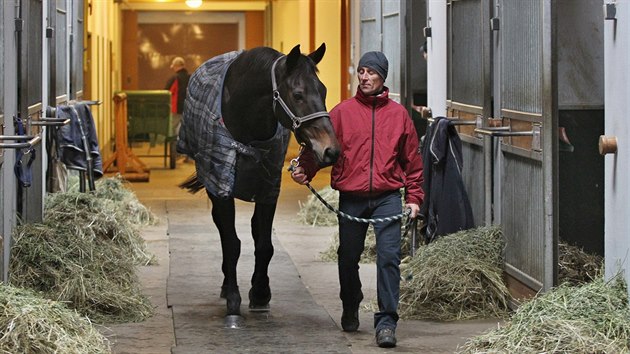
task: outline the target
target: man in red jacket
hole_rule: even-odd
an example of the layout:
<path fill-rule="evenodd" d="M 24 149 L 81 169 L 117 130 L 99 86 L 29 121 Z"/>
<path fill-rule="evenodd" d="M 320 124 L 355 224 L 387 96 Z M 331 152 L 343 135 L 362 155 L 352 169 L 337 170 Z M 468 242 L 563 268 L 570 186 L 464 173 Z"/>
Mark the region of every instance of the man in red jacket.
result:
<path fill-rule="evenodd" d="M 410 210 L 410 217 L 415 218 L 424 199 L 422 188 L 423 176 L 423 164 L 418 149 L 418 139 L 413 123 L 406 109 L 388 97 L 389 90 L 384 84 L 388 71 L 388 60 L 382 52 L 368 52 L 363 55 L 358 64 L 359 87 L 355 96 L 342 102 L 331 110 L 330 115 L 337 137 L 341 145 L 341 154 L 331 173 L 331 186 L 340 192 L 339 210 L 347 214 L 362 218 L 382 218 L 402 213 L 401 188 L 405 189 L 406 208 Z M 377 255 L 377 291 L 379 311 L 373 316 L 377 343 L 380 347 L 394 347 L 396 343 L 395 331 L 399 317 L 397 311 L 399 300 L 401 243 L 401 224 L 399 220 L 391 222 L 373 222 L 376 237 Z M 343 330 L 349 332 L 357 331 L 359 324 L 358 308 L 363 298 L 359 273 L 359 260 L 363 251 L 368 224 L 339 217 L 339 230 L 338 264 L 340 287 L 340 295 L 343 305 L 341 322 Z M 304 185 L 311 180 L 319 169 L 309 149 L 304 150 L 299 159 L 299 164 L 292 173 L 293 180 Z"/>

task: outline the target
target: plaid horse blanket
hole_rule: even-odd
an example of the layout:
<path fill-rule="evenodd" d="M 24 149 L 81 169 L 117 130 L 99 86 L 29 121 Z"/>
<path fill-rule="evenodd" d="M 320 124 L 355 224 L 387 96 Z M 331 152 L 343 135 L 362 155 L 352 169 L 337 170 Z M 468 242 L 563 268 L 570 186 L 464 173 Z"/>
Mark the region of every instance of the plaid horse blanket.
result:
<path fill-rule="evenodd" d="M 234 139 L 223 123 L 221 112 L 221 97 L 224 79 L 229 66 L 242 51 L 233 51 L 210 59 L 201 65 L 191 76 L 188 86 L 177 146 L 177 151 L 187 155 L 195 160 L 197 177 L 212 195 L 222 198 L 235 198 L 247 201 L 266 203 L 275 203 L 279 194 L 282 169 L 290 135 L 290 131 L 279 124 L 275 134 L 271 139 L 243 144 Z"/>

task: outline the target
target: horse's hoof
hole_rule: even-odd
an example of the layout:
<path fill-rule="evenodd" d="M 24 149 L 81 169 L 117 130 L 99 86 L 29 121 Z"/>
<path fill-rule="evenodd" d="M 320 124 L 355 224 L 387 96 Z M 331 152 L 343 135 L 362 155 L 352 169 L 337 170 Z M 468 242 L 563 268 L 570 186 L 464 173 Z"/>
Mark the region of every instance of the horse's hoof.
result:
<path fill-rule="evenodd" d="M 262 305 L 256 305 L 252 303 L 250 303 L 249 306 L 249 310 L 252 312 L 267 312 L 270 310 L 270 306 L 269 303 Z"/>
<path fill-rule="evenodd" d="M 239 315 L 228 315 L 225 317 L 224 324 L 225 324 L 224 328 L 235 329 L 237 329 L 245 327 L 245 322 L 243 317 Z"/>
<path fill-rule="evenodd" d="M 268 287 L 265 292 L 266 294 L 262 297 L 256 297 L 254 293 L 254 288 L 251 288 L 248 295 L 250 301 L 249 306 L 250 311 L 255 312 L 264 312 L 269 311 L 269 304 L 271 297 L 271 293 Z"/>
<path fill-rule="evenodd" d="M 230 315 L 240 315 L 241 298 L 239 293 L 237 292 L 235 293 L 228 293 L 227 298 L 226 296 L 227 314 Z"/>

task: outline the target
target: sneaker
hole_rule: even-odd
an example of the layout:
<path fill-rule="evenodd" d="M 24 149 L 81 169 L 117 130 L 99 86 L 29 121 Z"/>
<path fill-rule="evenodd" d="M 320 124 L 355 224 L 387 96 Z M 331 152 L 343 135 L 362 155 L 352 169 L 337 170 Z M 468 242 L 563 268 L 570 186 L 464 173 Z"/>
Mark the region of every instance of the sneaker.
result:
<path fill-rule="evenodd" d="M 396 340 L 395 333 L 394 329 L 390 328 L 383 328 L 385 329 L 378 330 L 376 334 L 376 341 L 378 346 L 382 348 L 392 348 L 396 346 Z"/>
<path fill-rule="evenodd" d="M 359 324 L 359 320 L 358 309 L 353 311 L 348 311 L 344 310 L 342 314 L 341 321 L 341 323 L 343 331 L 348 332 L 355 332 L 358 330 Z"/>

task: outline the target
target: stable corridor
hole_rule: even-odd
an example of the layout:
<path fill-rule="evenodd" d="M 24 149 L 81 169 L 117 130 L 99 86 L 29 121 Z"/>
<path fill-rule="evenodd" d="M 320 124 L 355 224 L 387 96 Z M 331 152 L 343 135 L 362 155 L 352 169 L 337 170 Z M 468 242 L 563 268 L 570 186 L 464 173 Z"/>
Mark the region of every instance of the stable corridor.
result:
<path fill-rule="evenodd" d="M 153 166 L 148 183 L 131 183 L 132 188 L 142 203 L 149 207 L 162 221 L 157 225 L 148 227 L 142 232 L 150 251 L 157 256 L 159 264 L 140 268 L 139 273 L 144 288 L 156 308 L 156 315 L 145 322 L 112 326 L 109 331 L 112 336 L 114 353 L 354 353 L 377 353 L 386 351 L 375 345 L 371 311 L 361 309 L 359 332 L 350 334 L 341 331 L 339 319 L 341 313 L 336 264 L 319 261 L 319 253 L 328 248 L 336 227 L 311 227 L 295 222 L 300 200 L 304 202 L 310 193 L 306 187 L 292 183 L 286 171 L 274 225 L 274 241 L 275 253 L 270 266 L 270 275 L 272 294 L 269 313 L 252 313 L 247 310 L 249 281 L 253 267 L 253 247 L 249 230 L 249 220 L 253 212 L 253 203 L 237 202 L 237 230 L 242 243 L 242 250 L 238 268 L 239 285 L 243 302 L 241 307 L 246 326 L 239 329 L 224 328 L 225 301 L 218 296 L 222 280 L 220 240 L 210 215 L 211 205 L 204 193 L 193 196 L 176 186 L 194 171 L 194 165 L 179 162 L 174 170 L 165 169 L 160 159 L 147 158 L 148 164 Z M 389 352 L 451 353 L 469 337 L 496 326 L 496 320 L 454 323 L 434 323 L 419 321 L 400 321 L 398 331 L 399 344 Z M 375 266 L 363 263 L 361 270 L 365 296 L 364 305 L 375 300 Z M 329 174 L 323 173 L 312 183 L 315 188 L 322 188 L 328 184 Z"/>

